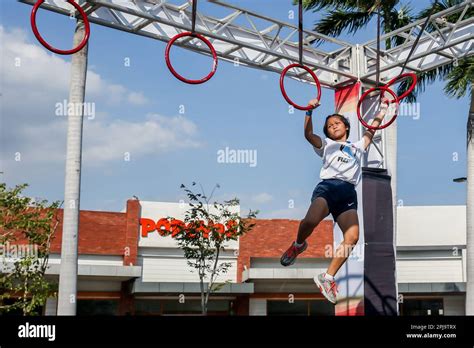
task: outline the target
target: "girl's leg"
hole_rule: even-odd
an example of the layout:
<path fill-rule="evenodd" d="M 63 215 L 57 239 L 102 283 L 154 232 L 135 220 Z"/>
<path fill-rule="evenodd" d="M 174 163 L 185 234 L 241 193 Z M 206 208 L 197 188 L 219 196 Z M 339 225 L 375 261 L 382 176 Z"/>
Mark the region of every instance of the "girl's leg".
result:
<path fill-rule="evenodd" d="M 338 216 L 337 223 L 341 229 L 343 233 L 344 238 L 342 243 L 338 246 L 327 271 L 328 275 L 334 276 L 340 268 L 346 261 L 350 254 L 352 250 L 358 241 L 359 235 L 359 225 L 357 211 L 353 209 L 344 212 Z"/>
<path fill-rule="evenodd" d="M 325 199 L 321 197 L 317 197 L 312 203 L 309 208 L 305 217 L 300 223 L 299 227 L 296 242 L 301 245 L 312 233 L 314 229 L 329 213 L 328 205 Z"/>
<path fill-rule="evenodd" d="M 296 246 L 293 242 L 291 245 L 285 252 L 282 256 L 280 260 L 281 264 L 286 267 L 292 265 L 295 261 L 298 255 L 302 253 L 306 249 L 307 245 L 304 242 L 311 234 L 320 221 L 324 219 L 329 213 L 328 205 L 325 199 L 321 197 L 317 197 L 312 203 L 309 208 L 305 218 L 301 221 L 299 226 L 297 238 L 297 243 L 302 245 Z"/>

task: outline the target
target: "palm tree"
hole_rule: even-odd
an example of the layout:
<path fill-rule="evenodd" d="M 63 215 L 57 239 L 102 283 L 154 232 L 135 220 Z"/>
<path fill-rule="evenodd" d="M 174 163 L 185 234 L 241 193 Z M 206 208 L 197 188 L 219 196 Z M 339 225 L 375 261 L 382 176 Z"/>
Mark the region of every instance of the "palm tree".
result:
<path fill-rule="evenodd" d="M 336 37 L 345 31 L 351 34 L 355 34 L 360 29 L 366 27 L 369 22 L 380 12 L 382 29 L 386 33 L 407 25 L 414 19 L 411 15 L 411 8 L 406 4 L 401 4 L 399 0 L 303 0 L 304 9 L 316 12 L 326 9 L 327 13 L 314 27 L 314 31 L 330 36 Z M 403 39 L 399 37 L 385 41 L 386 48 L 402 43 Z"/>
<path fill-rule="evenodd" d="M 346 31 L 353 33 L 366 26 L 378 12 L 380 12 L 382 29 L 386 33 L 395 30 L 409 24 L 412 20 L 424 18 L 430 14 L 442 11 L 463 2 L 465 0 L 442 0 L 436 1 L 413 18 L 409 7 L 396 0 L 303 0 L 304 9 L 316 12 L 326 8 L 328 14 L 313 27 L 315 31 L 331 36 L 337 36 Z M 452 62 L 443 66 L 419 74 L 416 88 L 407 98 L 407 102 L 414 102 L 419 94 L 425 91 L 426 86 L 437 80 L 447 81 L 444 91 L 450 97 L 460 98 L 470 93 L 471 98 L 470 111 L 467 124 L 467 215 L 467 275 L 466 298 L 466 315 L 474 315 L 474 159 L 474 92 L 474 57 L 462 58 L 459 62 Z M 394 200 L 396 204 L 396 139 L 397 127 L 396 122 L 386 129 L 388 166 L 391 170 Z M 402 43 L 396 39 L 385 41 L 386 48 Z M 405 91 L 408 86 L 408 81 L 403 81 L 399 86 L 399 94 Z M 474 8 L 470 7 L 464 18 L 474 17 Z M 448 15 L 447 22 L 456 22 L 457 18 L 452 18 Z M 394 209 L 394 221 L 396 221 L 396 209 Z M 428 26 L 427 30 L 433 29 Z M 393 226 L 396 232 L 396 225 Z"/>
<path fill-rule="evenodd" d="M 466 294 L 466 315 L 474 315 L 474 141 L 473 137 L 474 133 L 474 57 L 469 57 L 459 62 L 459 66 L 453 67 L 447 77 L 448 82 L 444 89 L 446 94 L 452 97 L 460 98 L 469 93 L 471 98 L 470 106 L 470 110 L 467 123 L 467 196 L 466 209 L 466 249 L 467 258 L 466 265 L 467 269 Z"/>
<path fill-rule="evenodd" d="M 466 224 L 466 249 L 467 259 L 466 263 L 467 267 L 466 294 L 466 315 L 474 315 L 474 141 L 473 137 L 474 133 L 474 89 L 472 65 L 471 63 L 470 75 L 471 73 L 471 92 L 471 99 L 470 110 L 467 125 L 467 192 L 466 215 L 467 219 Z"/>

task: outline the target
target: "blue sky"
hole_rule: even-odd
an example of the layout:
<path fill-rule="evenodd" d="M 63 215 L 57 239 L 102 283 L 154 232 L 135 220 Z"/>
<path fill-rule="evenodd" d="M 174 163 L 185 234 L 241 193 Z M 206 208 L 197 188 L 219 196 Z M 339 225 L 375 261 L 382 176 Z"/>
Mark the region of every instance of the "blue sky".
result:
<path fill-rule="evenodd" d="M 179 186 L 194 181 L 201 183 L 208 194 L 217 182 L 221 187 L 214 193 L 217 200 L 240 197 L 243 210 L 260 209 L 260 218 L 303 218 L 313 189 L 319 180 L 321 162 L 303 136 L 304 113 L 288 114 L 288 107 L 280 93 L 277 74 L 240 67 L 221 61 L 216 74 L 209 82 L 198 86 L 184 84 L 172 77 L 164 62 L 165 43 L 93 25 L 89 51 L 89 67 L 87 101 L 96 103 L 96 118 L 84 121 L 84 149 L 81 194 L 81 209 L 119 211 L 123 209 L 126 200 L 134 195 L 143 200 L 176 202 L 185 197 Z M 1 2 L 1 43 L 2 47 L 1 76 L 2 109 L 1 120 L 1 151 L 3 179 L 10 186 L 25 182 L 31 184 L 26 194 L 51 200 L 62 200 L 64 192 L 65 118 L 54 114 L 56 104 L 68 98 L 68 57 L 56 56 L 42 48 L 33 36 L 29 24 L 30 6 L 11 0 Z M 451 99 L 443 94 L 443 83 L 436 82 L 419 99 L 422 115 L 418 120 L 408 117 L 399 117 L 398 195 L 405 205 L 449 205 L 466 204 L 465 184 L 452 183 L 453 178 L 466 175 L 466 122 L 469 104 L 468 98 Z M 70 19 L 42 10 L 38 16 L 40 30 L 49 41 L 60 47 L 70 47 L 74 25 Z M 228 2 L 289 22 L 288 11 L 295 9 L 288 0 L 264 1 L 235 0 Z M 176 49 L 173 57 L 180 72 L 193 76 L 203 75 L 209 67 L 209 58 Z M 257 150 L 257 165 L 218 163 L 217 152 L 226 148 Z M 322 104 L 315 116 L 315 130 L 321 134 L 323 117 L 334 110 L 333 91 L 324 88 Z M 373 38 L 375 28 L 370 27 L 354 36 L 341 36 L 344 41 L 363 43 Z M 305 101 L 311 97 L 312 88 L 294 83 L 290 89 Z M 319 18 L 319 14 L 305 13 L 305 28 Z M 428 1 L 412 1 L 412 9 L 417 10 L 427 5 Z M 124 151 L 130 152 L 130 161 L 123 161 Z M 14 68 L 15 60 L 21 57 L 21 66 Z M 128 57 L 130 61 L 130 67 L 123 66 Z M 22 156 L 20 161 L 13 160 L 18 153 Z M 289 200 L 294 201 L 294 208 L 289 208 Z"/>

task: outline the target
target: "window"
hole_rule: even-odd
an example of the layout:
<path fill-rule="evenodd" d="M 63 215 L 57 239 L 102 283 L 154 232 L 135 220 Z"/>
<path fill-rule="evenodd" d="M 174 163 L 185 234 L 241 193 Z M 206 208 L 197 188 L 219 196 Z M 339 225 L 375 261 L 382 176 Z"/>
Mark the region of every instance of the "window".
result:
<path fill-rule="evenodd" d="M 319 300 L 321 301 L 309 301 L 310 311 L 310 315 L 313 316 L 334 316 L 335 314 L 335 308 L 333 304 L 328 301 L 324 300 Z"/>
<path fill-rule="evenodd" d="M 84 315 L 118 315 L 119 300 L 78 300 L 77 305 L 77 316 Z"/>
<path fill-rule="evenodd" d="M 158 300 L 149 300 L 135 299 L 134 301 L 135 315 L 160 315 L 161 313 L 161 302 Z"/>
<path fill-rule="evenodd" d="M 177 300 L 167 300 L 162 302 L 163 304 L 163 315 L 187 314 L 200 314 L 202 313 L 200 301 L 196 300 L 189 300 L 181 303 Z M 210 301 L 208 304 L 208 311 L 210 311 L 211 303 Z"/>
<path fill-rule="evenodd" d="M 424 316 L 429 315 L 436 316 L 443 315 L 444 311 L 443 300 L 442 298 L 424 299 L 405 299 L 400 305 L 400 315 L 407 316 Z"/>
<path fill-rule="evenodd" d="M 331 316 L 335 315 L 334 306 L 327 301 L 323 300 L 296 300 L 292 303 L 287 300 L 267 300 L 267 315 L 272 316 L 282 315 L 307 316 Z"/>
<path fill-rule="evenodd" d="M 199 315 L 202 313 L 201 308 L 201 300 L 187 300 L 183 303 L 181 303 L 177 300 L 143 299 L 135 299 L 135 315 Z M 230 300 L 209 300 L 207 309 L 208 311 L 208 315 L 229 315 L 231 311 Z"/>

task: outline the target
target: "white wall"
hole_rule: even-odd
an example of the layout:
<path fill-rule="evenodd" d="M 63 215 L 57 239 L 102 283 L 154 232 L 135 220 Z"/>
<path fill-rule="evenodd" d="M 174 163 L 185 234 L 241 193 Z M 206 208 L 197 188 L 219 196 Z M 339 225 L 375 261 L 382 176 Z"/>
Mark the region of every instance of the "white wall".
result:
<path fill-rule="evenodd" d="M 82 254 L 78 256 L 78 264 L 83 265 L 97 265 L 118 266 L 123 266 L 123 257 L 119 255 L 86 255 Z M 48 264 L 61 264 L 61 258 L 60 254 L 50 254 Z"/>
<path fill-rule="evenodd" d="M 149 233 L 147 237 L 142 237 L 140 228 L 138 259 L 139 265 L 142 265 L 142 282 L 199 282 L 199 277 L 195 269 L 188 265 L 183 253 L 175 239 L 170 236 L 163 237 L 156 231 Z M 191 208 L 188 204 L 180 203 L 158 202 L 141 201 L 141 218 L 147 218 L 152 220 L 156 223 L 159 219 L 170 217 L 184 221 L 186 212 Z M 239 240 L 234 241 L 230 241 L 224 245 L 225 249 L 221 254 L 219 260 L 219 264 L 226 262 L 231 263 L 231 266 L 226 273 L 221 274 L 216 281 L 221 282 L 229 281 L 234 283 L 237 282 L 237 258 L 239 246 Z M 238 214 L 240 210 L 239 206 L 227 207 L 230 212 Z M 209 209 L 211 213 L 218 214 L 214 207 L 210 205 Z"/>
<path fill-rule="evenodd" d="M 402 206 L 397 208 L 397 247 L 404 246 L 441 246 L 462 245 L 466 245 L 466 206 Z"/>
<path fill-rule="evenodd" d="M 397 259 L 397 283 L 413 283 L 434 282 L 432 283 L 441 282 L 463 282 L 463 277 L 462 260 L 458 258 L 459 259 L 453 259 L 409 260 Z"/>
<path fill-rule="evenodd" d="M 189 266 L 188 266 L 187 261 L 184 257 L 178 258 L 156 257 L 144 257 L 141 259 L 142 269 L 142 282 L 199 282 L 199 277 L 197 271 Z M 229 281 L 233 283 L 237 283 L 237 258 L 220 259 L 219 265 L 224 262 L 228 262 L 232 264 L 226 273 L 221 274 L 216 281 L 221 282 Z"/>

